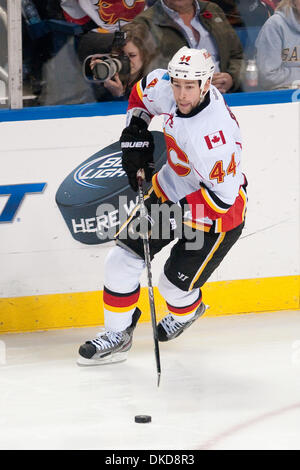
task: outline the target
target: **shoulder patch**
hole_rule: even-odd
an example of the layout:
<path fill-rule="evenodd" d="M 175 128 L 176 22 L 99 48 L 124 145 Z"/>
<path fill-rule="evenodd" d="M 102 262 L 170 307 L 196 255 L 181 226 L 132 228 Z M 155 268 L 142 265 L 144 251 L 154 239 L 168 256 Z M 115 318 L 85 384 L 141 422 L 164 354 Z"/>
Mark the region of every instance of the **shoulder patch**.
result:
<path fill-rule="evenodd" d="M 154 78 L 147 86 L 146 88 L 148 89 L 153 87 L 157 84 L 158 80 L 158 78 Z"/>
<path fill-rule="evenodd" d="M 170 77 L 168 73 L 167 72 L 162 76 L 162 80 L 168 80 L 166 81 L 170 80 Z"/>
<path fill-rule="evenodd" d="M 220 146 L 226 144 L 226 141 L 223 133 L 222 130 L 220 130 L 218 131 L 213 133 L 205 136 L 204 138 L 208 148 L 211 149 L 215 148 Z"/>

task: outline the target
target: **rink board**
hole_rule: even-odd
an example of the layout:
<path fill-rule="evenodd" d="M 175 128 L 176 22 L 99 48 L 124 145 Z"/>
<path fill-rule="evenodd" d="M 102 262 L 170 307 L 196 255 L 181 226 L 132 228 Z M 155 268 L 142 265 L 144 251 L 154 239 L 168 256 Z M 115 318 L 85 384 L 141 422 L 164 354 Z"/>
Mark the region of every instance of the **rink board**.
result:
<path fill-rule="evenodd" d="M 20 331 L 103 324 L 102 296 L 104 268 L 104 260 L 113 242 L 100 245 L 86 245 L 75 240 L 71 235 L 55 201 L 56 192 L 65 177 L 76 167 L 100 149 L 117 141 L 125 122 L 125 115 L 120 113 L 113 115 L 66 117 L 52 116 L 48 119 L 38 119 L 36 115 L 32 119 L 0 122 L 1 160 L 0 187 L 0 226 L 1 240 L 0 283 L 0 332 Z M 248 193 L 249 201 L 246 226 L 242 236 L 203 289 L 204 301 L 211 306 L 206 315 L 220 315 L 294 309 L 299 309 L 299 131 L 300 127 L 299 102 L 247 106 L 236 106 L 232 108 L 240 124 L 243 136 L 243 169 L 249 181 Z M 139 305 L 143 311 L 142 321 L 150 321 L 145 274 L 141 283 L 143 287 Z M 155 287 L 169 251 L 164 250 L 153 263 L 153 278 Z M 156 291 L 158 317 L 165 312 L 165 303 Z M 150 129 L 161 131 L 161 119 L 155 117 Z M 24 193 L 22 199 L 18 191 L 21 187 Z"/>
<path fill-rule="evenodd" d="M 76 327 L 104 325 L 102 290 L 93 292 L 64 294 L 58 294 L 0 299 L 0 310 L 1 314 L 0 333 L 10 332 L 29 331 Z M 203 289 L 203 298 L 208 308 L 204 316 L 216 316 L 249 313 L 263 313 L 276 310 L 294 310 L 299 308 L 299 286 L 300 280 L 299 276 L 288 276 L 282 277 L 254 279 L 234 281 L 208 282 Z M 140 322 L 151 322 L 147 287 L 142 287 L 138 305 L 142 312 Z M 166 303 L 155 286 L 154 290 L 157 320 L 161 319 L 167 312 Z"/>

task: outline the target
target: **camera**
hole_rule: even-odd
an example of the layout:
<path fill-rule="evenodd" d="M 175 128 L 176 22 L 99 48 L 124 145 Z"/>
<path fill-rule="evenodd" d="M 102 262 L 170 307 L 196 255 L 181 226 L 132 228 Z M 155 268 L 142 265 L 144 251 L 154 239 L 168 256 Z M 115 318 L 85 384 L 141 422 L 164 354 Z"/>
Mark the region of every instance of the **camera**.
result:
<path fill-rule="evenodd" d="M 102 83 L 112 78 L 117 73 L 119 74 L 122 81 L 129 77 L 130 71 L 130 62 L 128 56 L 122 53 L 117 54 L 111 53 L 99 54 L 90 55 L 84 60 L 83 67 L 83 75 L 87 81 L 93 81 L 93 83 Z M 112 46 L 112 50 L 117 49 L 121 50 L 125 43 L 126 35 L 120 31 L 115 31 L 114 38 Z M 91 60 L 97 60 L 93 68 L 91 68 Z"/>
<path fill-rule="evenodd" d="M 110 79 L 117 73 L 118 73 L 124 77 L 128 76 L 130 73 L 130 62 L 128 57 L 124 54 L 120 55 L 106 54 L 95 54 L 86 58 L 83 65 L 84 71 L 84 75 L 87 80 L 95 82 L 102 83 Z M 92 70 L 91 65 L 91 59 L 98 59 Z"/>

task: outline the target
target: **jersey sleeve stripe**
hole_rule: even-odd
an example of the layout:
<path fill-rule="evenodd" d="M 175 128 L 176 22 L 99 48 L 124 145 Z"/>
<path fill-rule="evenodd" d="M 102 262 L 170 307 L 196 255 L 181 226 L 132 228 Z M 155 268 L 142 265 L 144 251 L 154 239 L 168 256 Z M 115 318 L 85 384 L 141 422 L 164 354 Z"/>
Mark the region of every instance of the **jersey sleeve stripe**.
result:
<path fill-rule="evenodd" d="M 211 228 L 211 225 L 207 225 L 203 223 L 203 224 L 196 222 L 195 222 L 191 220 L 187 220 L 183 222 L 186 225 L 194 229 L 202 231 L 209 232 Z"/>
<path fill-rule="evenodd" d="M 168 200 L 168 198 L 162 189 L 158 181 L 157 173 L 153 176 L 152 181 L 152 183 L 154 191 L 157 197 L 157 198 L 161 199 L 162 202 L 164 202 Z"/>
<path fill-rule="evenodd" d="M 218 218 L 220 219 L 216 219 L 216 225 L 215 229 L 216 233 L 221 233 L 222 231 L 222 218 Z"/>
<path fill-rule="evenodd" d="M 140 108 L 144 109 L 149 113 L 146 107 L 143 102 L 143 92 L 141 86 L 140 81 L 136 83 L 132 89 L 129 99 L 128 103 L 128 107 L 127 111 L 131 110 L 133 108 Z"/>
<path fill-rule="evenodd" d="M 222 207 L 218 206 L 204 187 L 188 195 L 180 201 L 181 205 L 186 203 L 189 205 L 192 215 L 193 220 L 196 220 L 200 218 L 207 217 L 213 220 L 217 219 L 221 216 L 225 215 L 231 206 L 227 208 Z"/>
<path fill-rule="evenodd" d="M 140 82 L 141 89 L 144 91 L 146 87 L 147 83 L 147 76 L 144 76 Z"/>
<path fill-rule="evenodd" d="M 242 186 L 239 193 L 242 198 L 244 202 L 244 207 L 242 213 L 242 220 L 244 220 L 245 216 L 246 209 L 247 205 L 247 200 L 248 200 L 246 192 L 244 188 Z"/>
<path fill-rule="evenodd" d="M 201 189 L 201 193 L 203 197 L 209 206 L 216 212 L 221 214 L 225 214 L 231 206 L 221 201 L 219 198 L 206 188 L 202 187 Z"/>
<path fill-rule="evenodd" d="M 215 231 L 218 232 L 225 232 L 240 224 L 244 221 L 247 204 L 247 195 L 245 189 L 241 186 L 239 193 L 238 198 L 237 196 L 235 203 L 231 207 L 229 211 L 222 217 L 216 220 L 216 224 Z"/>
<path fill-rule="evenodd" d="M 137 82 L 136 87 L 138 95 L 141 101 L 143 101 L 143 91 L 141 87 L 141 80 Z"/>

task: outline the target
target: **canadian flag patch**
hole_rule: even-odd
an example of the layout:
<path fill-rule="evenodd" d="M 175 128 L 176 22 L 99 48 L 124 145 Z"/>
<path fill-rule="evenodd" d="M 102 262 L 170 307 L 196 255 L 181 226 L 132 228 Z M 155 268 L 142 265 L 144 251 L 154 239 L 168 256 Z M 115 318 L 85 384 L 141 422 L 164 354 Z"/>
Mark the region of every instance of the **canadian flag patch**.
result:
<path fill-rule="evenodd" d="M 204 138 L 209 149 L 212 149 L 219 146 L 226 144 L 226 141 L 223 133 L 222 130 L 221 130 L 214 133 L 208 135 L 204 137 Z"/>

